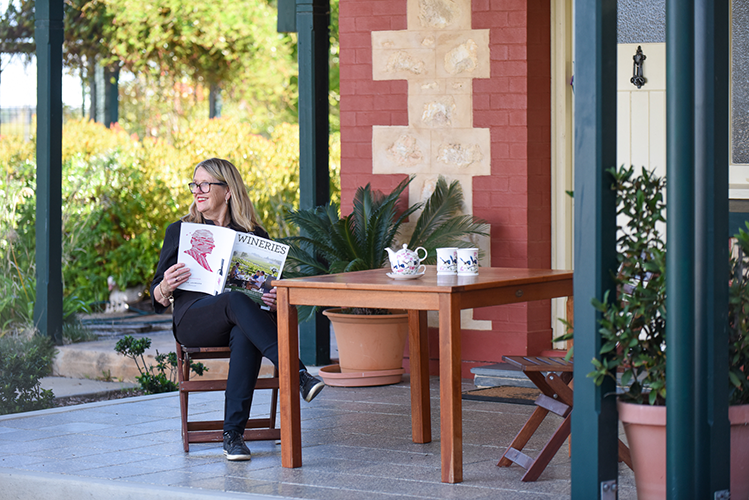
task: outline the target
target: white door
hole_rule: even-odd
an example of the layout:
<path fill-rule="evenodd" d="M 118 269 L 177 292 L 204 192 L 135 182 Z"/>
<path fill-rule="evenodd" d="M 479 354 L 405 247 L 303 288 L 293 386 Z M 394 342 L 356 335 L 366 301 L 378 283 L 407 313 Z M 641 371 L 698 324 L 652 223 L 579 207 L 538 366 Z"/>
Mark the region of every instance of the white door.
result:
<path fill-rule="evenodd" d="M 666 176 L 666 43 L 650 43 L 646 44 L 618 44 L 617 96 L 617 168 L 623 166 L 634 166 L 637 172 L 643 166 L 650 170 L 655 170 L 658 176 Z M 645 58 L 642 65 L 642 74 L 646 82 L 639 88 L 632 83 L 634 58 L 637 52 L 639 46 Z"/>

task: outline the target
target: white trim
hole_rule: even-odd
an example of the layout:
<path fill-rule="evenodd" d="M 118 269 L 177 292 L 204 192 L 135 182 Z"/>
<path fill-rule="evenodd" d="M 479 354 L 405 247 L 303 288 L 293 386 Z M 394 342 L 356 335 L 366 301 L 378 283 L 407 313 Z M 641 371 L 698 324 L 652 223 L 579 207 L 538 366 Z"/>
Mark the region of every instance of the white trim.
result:
<path fill-rule="evenodd" d="M 551 149 L 551 226 L 551 268 L 556 269 L 572 269 L 574 260 L 573 247 L 573 225 L 574 217 L 573 200 L 565 193 L 574 189 L 573 161 L 573 95 L 571 82 L 572 76 L 572 46 L 573 40 L 572 3 L 565 0 L 552 0 L 550 5 L 551 17 L 551 114 L 552 140 Z M 553 338 L 564 334 L 564 327 L 558 319 L 566 317 L 566 298 L 552 299 L 552 320 Z"/>

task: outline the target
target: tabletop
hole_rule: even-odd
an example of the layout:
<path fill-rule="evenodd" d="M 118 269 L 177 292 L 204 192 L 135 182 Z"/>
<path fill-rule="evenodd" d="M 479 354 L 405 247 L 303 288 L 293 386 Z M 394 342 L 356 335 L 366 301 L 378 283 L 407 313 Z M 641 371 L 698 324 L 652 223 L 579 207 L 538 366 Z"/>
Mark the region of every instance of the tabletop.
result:
<path fill-rule="evenodd" d="M 409 347 L 411 356 L 412 431 L 414 443 L 425 443 L 431 441 L 431 428 L 429 386 L 429 362 L 426 311 L 437 310 L 439 314 L 440 400 L 442 481 L 454 483 L 462 481 L 462 433 L 460 387 L 461 358 L 460 353 L 460 310 L 568 296 L 572 294 L 573 272 L 564 270 L 501 268 L 481 268 L 476 276 L 436 275 L 436 266 L 427 266 L 425 274 L 417 279 L 393 279 L 388 276 L 388 268 L 274 281 L 273 285 L 278 288 L 279 334 L 279 350 L 281 398 L 282 462 L 284 467 L 301 467 L 301 425 L 299 413 L 298 379 L 295 375 L 295 357 L 298 352 L 298 335 L 295 305 L 358 307 L 371 307 L 409 310 Z"/>

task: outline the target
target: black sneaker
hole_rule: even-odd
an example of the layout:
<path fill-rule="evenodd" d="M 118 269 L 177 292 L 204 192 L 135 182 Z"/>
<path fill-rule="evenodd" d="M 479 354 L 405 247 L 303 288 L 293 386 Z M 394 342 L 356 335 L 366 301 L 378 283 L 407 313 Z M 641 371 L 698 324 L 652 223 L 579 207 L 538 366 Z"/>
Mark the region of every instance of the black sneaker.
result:
<path fill-rule="evenodd" d="M 245 445 L 242 434 L 236 431 L 225 431 L 223 435 L 223 441 L 224 455 L 231 461 L 251 460 L 251 453 L 247 446 Z"/>
<path fill-rule="evenodd" d="M 306 370 L 300 370 L 300 392 L 303 398 L 307 402 L 311 402 L 324 387 L 324 382 L 313 376 Z"/>

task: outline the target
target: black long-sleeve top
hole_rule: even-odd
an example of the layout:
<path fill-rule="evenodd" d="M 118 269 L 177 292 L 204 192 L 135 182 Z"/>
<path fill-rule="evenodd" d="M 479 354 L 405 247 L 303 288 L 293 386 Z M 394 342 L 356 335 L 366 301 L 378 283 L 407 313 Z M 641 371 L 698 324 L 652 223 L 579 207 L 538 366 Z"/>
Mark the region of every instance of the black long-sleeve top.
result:
<path fill-rule="evenodd" d="M 158 265 L 156 271 L 150 290 L 153 304 L 156 313 L 162 314 L 167 308 L 160 303 L 155 299 L 155 288 L 158 287 L 164 278 L 164 273 L 168 268 L 177 263 L 178 258 L 177 255 L 179 246 L 180 232 L 182 221 L 178 221 L 169 225 L 166 231 Z M 185 312 L 195 302 L 201 298 L 206 297 L 205 293 L 177 289 L 173 291 L 174 301 L 173 321 L 175 325 L 179 324 Z M 258 226 L 251 234 L 265 238 L 269 238 L 267 232 Z M 232 224 L 229 228 L 239 231 L 244 231 L 240 228 Z M 206 220 L 206 224 L 214 225 L 213 221 Z"/>

